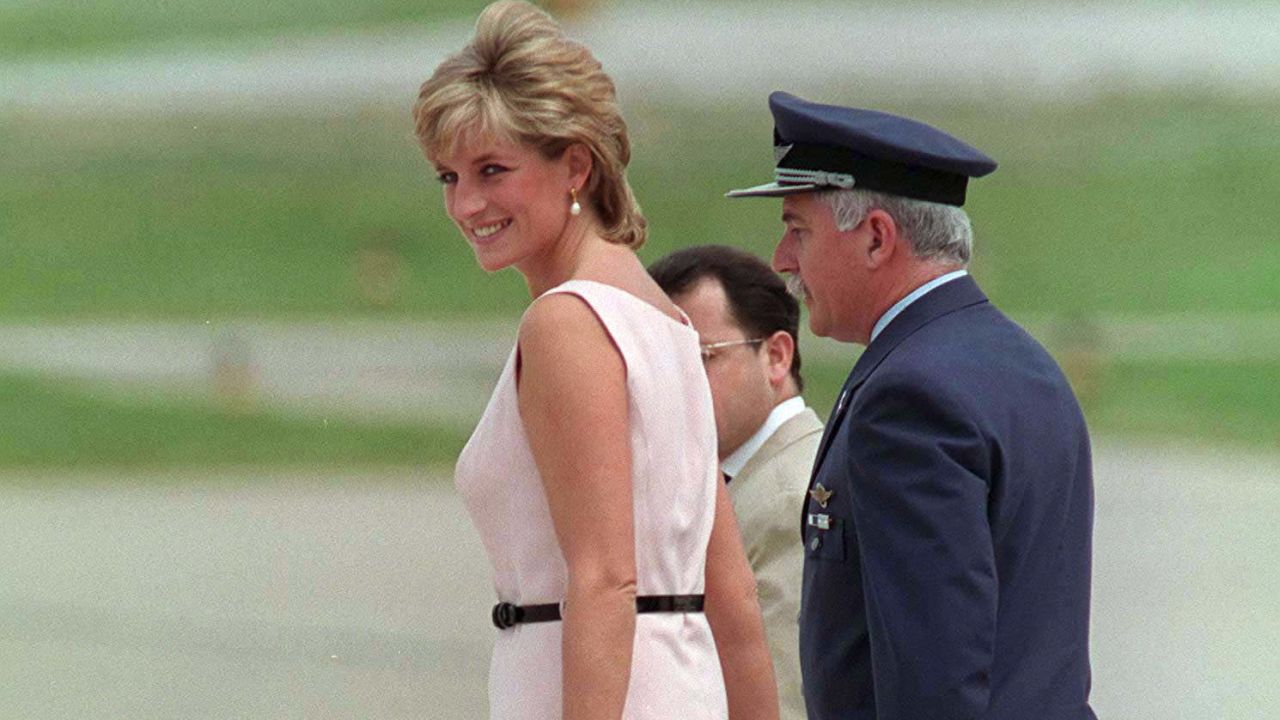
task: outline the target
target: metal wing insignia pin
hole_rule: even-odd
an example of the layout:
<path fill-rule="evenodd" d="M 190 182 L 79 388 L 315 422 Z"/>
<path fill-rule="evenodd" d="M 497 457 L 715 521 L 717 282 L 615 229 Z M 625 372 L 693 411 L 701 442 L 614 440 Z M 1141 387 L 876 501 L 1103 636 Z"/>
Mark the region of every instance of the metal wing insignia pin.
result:
<path fill-rule="evenodd" d="M 826 508 L 829 500 L 834 495 L 834 491 L 826 489 L 820 482 L 809 491 L 810 496 L 823 508 Z"/>

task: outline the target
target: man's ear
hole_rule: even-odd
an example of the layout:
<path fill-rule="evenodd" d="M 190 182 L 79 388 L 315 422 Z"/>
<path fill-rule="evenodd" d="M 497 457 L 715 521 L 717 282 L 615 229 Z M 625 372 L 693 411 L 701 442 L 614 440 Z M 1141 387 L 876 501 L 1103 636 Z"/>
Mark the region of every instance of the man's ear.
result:
<path fill-rule="evenodd" d="M 795 341 L 791 334 L 783 330 L 779 330 L 770 335 L 764 342 L 767 360 L 767 374 L 770 384 L 776 389 L 789 378 L 795 351 Z"/>
<path fill-rule="evenodd" d="M 904 250 L 901 246 L 902 238 L 894 218 L 886 212 L 880 209 L 872 209 L 864 220 L 868 235 L 868 239 L 865 249 L 865 261 L 869 269 L 876 269 L 884 266 L 891 262 L 896 254 Z"/>

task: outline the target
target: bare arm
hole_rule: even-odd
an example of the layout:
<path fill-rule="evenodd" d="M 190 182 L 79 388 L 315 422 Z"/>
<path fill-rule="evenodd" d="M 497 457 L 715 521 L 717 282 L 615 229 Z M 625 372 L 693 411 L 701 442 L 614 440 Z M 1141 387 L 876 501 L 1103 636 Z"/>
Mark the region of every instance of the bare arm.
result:
<path fill-rule="evenodd" d="M 712 629 L 724 677 L 731 720 L 777 720 L 779 709 L 776 686 L 757 597 L 756 582 L 746 558 L 730 499 L 723 484 L 718 482 L 715 517 L 707 555 L 706 588 L 706 614 Z"/>
<path fill-rule="evenodd" d="M 553 295 L 537 301 L 526 316 L 520 332 L 521 367 L 519 385 L 519 412 L 542 480 L 561 550 L 567 563 L 568 581 L 563 620 L 563 720 L 621 717 L 629 682 L 634 640 L 636 579 L 632 506 L 631 455 L 624 361 L 595 315 L 581 299 L 570 295 Z"/>

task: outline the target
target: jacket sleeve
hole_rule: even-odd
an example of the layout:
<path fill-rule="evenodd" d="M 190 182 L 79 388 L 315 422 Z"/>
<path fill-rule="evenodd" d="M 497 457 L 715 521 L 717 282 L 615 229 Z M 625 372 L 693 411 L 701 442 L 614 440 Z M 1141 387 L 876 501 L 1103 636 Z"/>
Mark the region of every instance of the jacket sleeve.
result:
<path fill-rule="evenodd" d="M 991 453 L 977 423 L 952 388 L 917 377 L 887 374 L 861 388 L 849 413 L 848 451 L 857 477 L 852 506 L 863 579 L 878 720 L 955 720 L 982 717 L 987 708 L 997 620 L 997 581 L 992 538 L 987 514 Z"/>

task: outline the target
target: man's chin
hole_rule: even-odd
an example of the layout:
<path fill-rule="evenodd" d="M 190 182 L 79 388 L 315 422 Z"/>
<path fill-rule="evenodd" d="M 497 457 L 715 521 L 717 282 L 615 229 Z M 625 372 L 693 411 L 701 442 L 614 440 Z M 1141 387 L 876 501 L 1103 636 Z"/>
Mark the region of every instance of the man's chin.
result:
<path fill-rule="evenodd" d="M 816 336 L 823 337 L 827 337 L 828 327 L 823 323 L 819 322 L 811 310 L 808 317 L 808 325 L 812 333 Z M 806 306 L 808 306 L 808 302 L 806 302 Z"/>

